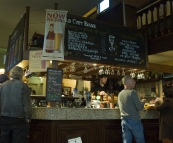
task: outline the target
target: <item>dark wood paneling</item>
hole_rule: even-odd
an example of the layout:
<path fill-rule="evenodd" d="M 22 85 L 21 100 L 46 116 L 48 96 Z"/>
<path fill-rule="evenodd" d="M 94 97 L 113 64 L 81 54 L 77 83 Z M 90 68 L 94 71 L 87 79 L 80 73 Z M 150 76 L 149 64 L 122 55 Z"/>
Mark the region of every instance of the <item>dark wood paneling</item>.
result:
<path fill-rule="evenodd" d="M 118 120 L 82 120 L 74 121 L 70 120 L 66 121 L 62 120 L 58 121 L 38 120 L 32 120 L 31 124 L 30 139 L 30 143 L 68 143 L 68 139 L 79 137 L 81 137 L 83 143 L 122 143 L 121 122 L 121 120 L 116 119 Z M 146 140 L 146 143 L 159 143 L 158 137 L 159 133 L 159 127 L 158 120 L 156 119 L 145 119 L 147 120 L 142 120 L 142 121 L 144 128 L 144 132 Z M 135 143 L 134 139 L 132 143 Z"/>
<path fill-rule="evenodd" d="M 109 123 L 105 121 L 104 123 L 103 121 L 102 128 L 102 142 L 105 143 L 122 143 L 122 139 L 121 128 L 121 121 L 119 120 L 112 120 L 114 121 L 109 121 Z"/>
<path fill-rule="evenodd" d="M 173 50 L 173 39 L 172 41 L 173 37 L 173 33 L 169 34 L 168 34 L 161 37 L 157 38 L 154 39 L 149 41 L 148 44 L 148 55 L 156 54 L 157 53 L 169 51 L 169 50 Z"/>
<path fill-rule="evenodd" d="M 144 128 L 144 133 L 146 141 L 146 143 L 159 143 L 158 138 L 159 140 L 159 120 L 142 120 L 142 121 Z"/>
<path fill-rule="evenodd" d="M 120 4 L 110 8 L 104 12 L 98 15 L 96 19 L 110 23 L 112 23 L 116 25 L 120 25 L 120 26 L 124 25 L 123 20 L 123 6 L 121 2 Z M 134 7 L 129 5 L 125 5 L 125 12 L 126 18 L 125 16 L 126 22 L 126 26 L 128 27 L 135 28 L 136 30 L 137 26 L 136 21 L 137 15 L 136 17 L 137 8 Z"/>
<path fill-rule="evenodd" d="M 50 143 L 51 137 L 51 123 L 52 125 L 51 121 L 41 120 L 32 120 L 30 127 L 30 143 Z"/>

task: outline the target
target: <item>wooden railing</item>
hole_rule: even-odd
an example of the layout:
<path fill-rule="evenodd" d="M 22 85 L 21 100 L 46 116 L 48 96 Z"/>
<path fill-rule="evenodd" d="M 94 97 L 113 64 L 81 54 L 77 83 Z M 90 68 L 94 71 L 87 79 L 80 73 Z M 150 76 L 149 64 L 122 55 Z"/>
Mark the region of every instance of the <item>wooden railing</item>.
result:
<path fill-rule="evenodd" d="M 158 1 L 154 2 L 156 3 L 151 4 L 148 6 L 142 9 L 137 12 L 138 24 L 138 28 L 146 31 L 148 39 L 149 40 L 153 40 L 151 39 L 156 38 L 164 35 L 173 32 L 173 8 L 172 4 L 173 0 L 162 0 Z"/>

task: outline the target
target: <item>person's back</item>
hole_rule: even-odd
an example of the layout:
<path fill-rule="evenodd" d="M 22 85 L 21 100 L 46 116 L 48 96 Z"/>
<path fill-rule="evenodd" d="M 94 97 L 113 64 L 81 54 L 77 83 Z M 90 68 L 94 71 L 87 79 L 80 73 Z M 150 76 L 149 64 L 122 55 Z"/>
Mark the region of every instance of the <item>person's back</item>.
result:
<path fill-rule="evenodd" d="M 119 94 L 118 99 L 119 106 L 121 113 L 121 118 L 127 118 L 135 120 L 141 120 L 140 116 L 139 115 L 139 111 L 143 109 L 144 105 L 140 102 L 138 97 L 135 91 L 128 89 L 124 90 L 126 89 L 122 90 Z"/>
<path fill-rule="evenodd" d="M 1 102 L 0 106 L 1 116 L 15 117 L 20 118 L 27 118 L 25 119 L 31 118 L 31 111 L 30 100 L 30 96 L 26 96 L 24 93 L 24 92 L 29 93 L 29 89 L 26 84 L 25 84 L 21 81 L 17 79 L 14 79 L 7 81 L 1 85 L 0 89 L 4 92 L 0 93 L 1 97 Z M 23 103 L 23 102 L 25 102 L 24 106 Z M 24 100 L 26 101 L 23 101 Z M 27 111 L 24 111 L 25 110 Z M 26 112 L 28 113 L 25 113 Z"/>
<path fill-rule="evenodd" d="M 143 109 L 144 105 L 144 102 L 140 102 L 140 101 L 137 94 L 136 93 L 133 89 L 135 86 L 135 82 L 133 78 L 132 79 L 130 75 L 126 75 L 122 80 L 122 81 L 124 85 L 124 90 L 121 91 L 118 96 L 118 101 L 121 117 L 122 135 L 123 143 L 131 143 L 132 139 L 133 136 L 136 142 L 137 143 L 145 143 L 145 141 L 143 131 L 143 126 L 141 122 L 141 119 L 139 115 L 139 111 Z"/>
<path fill-rule="evenodd" d="M 157 111 L 160 111 L 159 126 L 160 126 L 159 131 L 160 129 L 159 134 L 159 139 L 162 140 L 163 143 L 165 143 L 169 141 L 169 142 L 173 142 L 173 138 L 172 134 L 173 130 L 173 89 L 169 88 L 165 88 L 167 89 L 164 89 L 164 92 L 165 98 L 162 103 L 160 101 L 156 101 L 155 103 L 155 107 Z"/>
<path fill-rule="evenodd" d="M 27 85 L 28 84 L 23 83 L 22 80 L 23 74 L 23 70 L 21 67 L 15 66 L 10 72 L 10 74 L 11 80 L 4 82 L 0 87 L 0 104 L 1 124 L 1 135 L 0 142 L 3 143 L 25 143 L 29 141 L 29 122 L 31 118 L 32 110 L 31 104 L 30 91 Z"/>

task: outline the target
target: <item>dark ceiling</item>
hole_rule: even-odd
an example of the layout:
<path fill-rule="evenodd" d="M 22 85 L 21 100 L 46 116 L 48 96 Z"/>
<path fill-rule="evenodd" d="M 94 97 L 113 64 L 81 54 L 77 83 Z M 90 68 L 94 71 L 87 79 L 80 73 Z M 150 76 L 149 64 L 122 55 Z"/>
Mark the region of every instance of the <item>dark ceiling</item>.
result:
<path fill-rule="evenodd" d="M 58 9 L 62 10 L 66 10 L 71 14 L 82 16 L 92 9 L 93 8 L 97 6 L 102 0 L 48 0 L 50 1 L 44 0 L 14 0 L 16 1 L 8 0 L 0 0 L 0 31 L 0 48 L 7 48 L 8 44 L 8 38 L 9 36 L 13 31 L 15 27 L 19 21 L 21 17 L 26 11 L 26 7 L 29 6 L 30 8 L 29 29 L 29 40 L 31 39 L 32 35 L 36 32 L 40 34 L 44 34 L 45 22 L 45 9 L 54 9 L 55 2 L 56 3 L 58 3 Z M 162 53 L 158 55 L 149 56 L 149 62 L 153 63 L 157 63 L 166 62 L 172 61 L 172 56 L 165 56 L 165 53 Z M 126 4 L 139 8 L 153 0 L 124 0 Z M 77 70 L 78 74 L 80 75 L 82 74 L 86 76 L 91 75 L 86 73 L 84 74 L 83 72 L 85 68 L 84 64 L 78 64 L 77 67 L 81 70 Z M 71 64 L 72 63 L 67 63 L 65 64 L 59 63 L 59 67 L 64 68 L 68 70 Z M 99 66 L 103 65 L 99 65 L 95 70 L 92 66 L 90 67 L 89 68 L 87 64 L 88 69 L 91 68 L 92 70 L 92 74 L 98 72 Z M 122 2 L 123 1 L 119 0 L 113 0 L 118 4 Z M 160 60 L 164 59 L 164 61 L 158 61 L 158 59 Z M 70 74 L 72 73 L 67 73 Z"/>
<path fill-rule="evenodd" d="M 98 5 L 98 3 L 102 1 L 103 0 L 48 0 L 50 1 L 44 0 L 14 0 L 16 1 L 10 0 L 0 0 L 0 38 L 0 48 L 7 48 L 8 44 L 8 38 L 9 36 L 13 31 L 15 27 L 19 21 L 21 17 L 26 11 L 26 7 L 28 6 L 30 7 L 29 34 L 29 39 L 31 38 L 35 31 L 36 32 L 42 34 L 44 34 L 45 19 L 45 9 L 54 9 L 54 4 L 58 2 L 58 9 L 63 10 L 67 10 L 69 13 L 77 15 L 82 16 L 87 13 L 87 12 L 93 8 Z M 146 3 L 151 0 L 125 0 L 125 3 L 136 7 L 140 7 Z M 117 4 L 121 2 L 121 0 L 114 0 Z"/>

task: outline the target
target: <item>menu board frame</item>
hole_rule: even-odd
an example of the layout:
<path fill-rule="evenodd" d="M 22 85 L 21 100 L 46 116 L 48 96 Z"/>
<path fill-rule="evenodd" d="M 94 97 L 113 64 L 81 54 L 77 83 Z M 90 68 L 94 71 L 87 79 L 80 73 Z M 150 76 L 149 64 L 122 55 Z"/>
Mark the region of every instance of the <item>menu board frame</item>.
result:
<path fill-rule="evenodd" d="M 148 51 L 147 40 L 145 32 L 140 30 L 122 26 L 116 26 L 116 25 L 101 21 L 87 18 L 80 17 L 75 15 L 68 14 L 66 26 L 65 31 L 65 40 L 64 45 L 65 43 L 64 55 L 65 53 L 64 59 L 72 61 L 91 62 L 100 64 L 113 65 L 138 68 L 144 68 L 142 69 L 148 68 Z M 114 42 L 113 48 L 111 50 L 111 44 L 109 40 L 108 41 L 108 36 L 111 38 L 112 35 Z"/>
<path fill-rule="evenodd" d="M 9 72 L 12 68 L 23 60 L 23 49 L 25 41 L 24 42 L 25 31 L 26 15 L 26 13 L 25 13 L 15 28 L 10 36 L 9 35 L 8 46 L 6 55 L 5 72 L 5 73 Z"/>
<path fill-rule="evenodd" d="M 48 101 L 61 102 L 62 98 L 62 87 L 63 71 L 61 69 L 51 68 L 47 68 L 47 73 L 46 78 L 47 76 L 46 85 L 46 101 Z"/>

